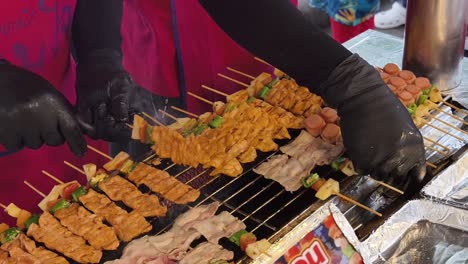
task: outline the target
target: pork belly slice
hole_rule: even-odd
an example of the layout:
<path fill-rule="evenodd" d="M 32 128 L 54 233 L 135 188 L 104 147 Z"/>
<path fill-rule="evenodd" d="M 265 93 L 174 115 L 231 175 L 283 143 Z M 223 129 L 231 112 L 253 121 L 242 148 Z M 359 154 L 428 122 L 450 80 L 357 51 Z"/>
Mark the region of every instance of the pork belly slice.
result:
<path fill-rule="evenodd" d="M 194 223 L 192 228 L 200 233 L 210 242 L 214 244 L 217 244 L 219 240 L 224 237 L 229 237 L 235 233 L 241 230 L 246 228 L 245 224 L 225 210 L 219 214 L 208 218 L 204 220 L 198 221 Z"/>
<path fill-rule="evenodd" d="M 226 260 L 228 261 L 234 259 L 234 253 L 223 248 L 219 245 L 210 243 L 209 242 L 205 242 L 200 244 L 188 253 L 179 263 L 182 264 L 209 264 L 213 260 Z"/>

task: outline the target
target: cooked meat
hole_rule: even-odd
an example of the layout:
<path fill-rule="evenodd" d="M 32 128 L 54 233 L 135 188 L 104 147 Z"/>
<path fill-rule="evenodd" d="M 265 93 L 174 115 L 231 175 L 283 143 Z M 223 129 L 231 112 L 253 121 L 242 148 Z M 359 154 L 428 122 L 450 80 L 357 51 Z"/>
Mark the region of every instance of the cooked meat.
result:
<path fill-rule="evenodd" d="M 112 228 L 103 224 L 102 219 L 96 215 L 91 213 L 80 205 L 74 203 L 67 208 L 60 210 L 55 213 L 55 217 L 59 219 L 60 223 L 73 233 L 86 239 L 90 245 L 97 249 L 112 250 L 116 249 L 119 245 L 119 242 L 115 233 Z"/>
<path fill-rule="evenodd" d="M 129 241 L 142 234 L 151 230 L 151 226 L 142 215 L 135 211 L 128 213 L 114 203 L 106 196 L 98 193 L 91 189 L 86 194 L 80 197 L 80 200 L 86 208 L 93 212 L 97 215 L 102 217 L 112 225 L 118 237 L 124 241 Z"/>
<path fill-rule="evenodd" d="M 219 214 L 197 222 L 193 224 L 193 229 L 197 231 L 203 235 L 208 241 L 212 243 L 217 244 L 219 240 L 224 237 L 229 237 L 235 233 L 241 230 L 246 228 L 245 224 L 241 221 L 226 211 L 224 211 Z"/>
<path fill-rule="evenodd" d="M 139 163 L 135 169 L 127 177 L 136 184 L 139 185 L 144 184 L 148 187 L 154 192 L 161 194 L 165 198 L 169 200 L 179 204 L 183 204 L 194 201 L 199 198 L 200 193 L 199 191 L 192 188 L 192 187 L 181 182 L 174 177 L 170 176 L 166 171 L 163 171 L 142 163 Z"/>
<path fill-rule="evenodd" d="M 3 244 L 0 251 L 0 263 L 26 263 L 53 264 L 67 264 L 68 262 L 64 257 L 59 256 L 55 253 L 42 247 L 37 247 L 34 241 L 25 235 L 21 233 L 18 238 L 6 244 Z M 8 258 L 8 252 L 11 257 L 7 262 L 1 262 L 1 260 Z"/>
<path fill-rule="evenodd" d="M 232 260 L 234 257 L 234 253 L 225 249 L 219 245 L 206 242 L 200 244 L 187 254 L 179 263 L 182 264 L 209 264 L 213 260 Z"/>
<path fill-rule="evenodd" d="M 137 187 L 127 180 L 119 176 L 110 177 L 99 183 L 99 188 L 107 194 L 112 200 L 117 201 L 121 201 L 128 206 L 138 212 L 144 217 L 157 216 L 164 216 L 167 211 L 167 207 L 161 205 L 158 198 L 155 195 L 143 194 Z"/>
<path fill-rule="evenodd" d="M 193 227 L 193 225 L 199 222 L 214 216 L 219 207 L 219 202 L 215 202 L 205 205 L 201 205 L 193 208 L 182 214 L 177 217 L 174 222 L 174 226 L 180 227 L 185 230 L 188 230 Z"/>
<path fill-rule="evenodd" d="M 102 256 L 102 252 L 92 247 L 87 245 L 84 239 L 74 234 L 61 225 L 50 213 L 45 212 L 40 216 L 38 225 L 33 223 L 29 228 L 27 234 L 32 237 L 37 241 L 45 244 L 46 247 L 55 250 L 76 261 L 82 263 L 99 263 Z"/>

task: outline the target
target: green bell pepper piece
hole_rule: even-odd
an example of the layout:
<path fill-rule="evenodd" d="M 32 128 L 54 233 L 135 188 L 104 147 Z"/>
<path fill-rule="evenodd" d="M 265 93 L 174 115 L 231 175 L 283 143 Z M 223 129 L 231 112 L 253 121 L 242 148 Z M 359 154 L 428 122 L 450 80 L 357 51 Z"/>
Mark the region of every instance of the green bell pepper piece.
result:
<path fill-rule="evenodd" d="M 34 224 L 38 224 L 39 219 L 39 215 L 33 215 L 25 222 L 25 226 L 27 230 L 28 229 L 30 225 L 34 223 Z"/>
<path fill-rule="evenodd" d="M 265 98 L 268 94 L 270 92 L 270 88 L 268 86 L 264 86 L 260 91 L 259 93 L 259 97 L 263 99 L 265 99 Z"/>
<path fill-rule="evenodd" d="M 225 108 L 224 111 L 224 113 L 228 113 L 234 110 L 237 106 L 235 104 L 229 103 L 228 103 Z"/>
<path fill-rule="evenodd" d="M 209 122 L 209 126 L 213 128 L 217 128 L 219 127 L 223 124 L 224 120 L 225 119 L 221 116 L 216 116 Z"/>
<path fill-rule="evenodd" d="M 194 129 L 193 134 L 195 135 L 199 135 L 207 128 L 209 127 L 205 124 L 201 123 Z"/>
<path fill-rule="evenodd" d="M 151 126 L 147 126 L 146 131 L 146 144 L 149 144 L 154 145 L 155 143 L 152 139 L 152 131 L 153 127 Z"/>
<path fill-rule="evenodd" d="M 418 105 L 424 104 L 424 102 L 428 99 L 429 95 L 421 94 L 418 99 L 417 104 Z"/>
<path fill-rule="evenodd" d="M 10 228 L 4 231 L 4 232 L 0 234 L 0 243 L 3 244 L 13 241 L 20 233 L 20 232 L 18 229 L 14 228 Z"/>
<path fill-rule="evenodd" d="M 79 188 L 72 193 L 72 200 L 75 202 L 79 202 L 79 198 L 87 193 L 87 189 L 83 186 L 80 186 Z"/>
<path fill-rule="evenodd" d="M 251 96 L 250 96 L 247 101 L 248 105 L 249 104 L 255 101 L 257 99 L 255 97 Z"/>
<path fill-rule="evenodd" d="M 245 234 L 248 233 L 246 230 L 241 230 L 235 233 L 230 237 L 229 236 L 229 240 L 238 246 L 240 246 L 240 237 Z"/>
<path fill-rule="evenodd" d="M 54 205 L 50 211 L 53 214 L 58 211 L 62 209 L 64 209 L 70 206 L 70 202 L 66 201 L 68 200 L 62 199 L 60 200 Z"/>
<path fill-rule="evenodd" d="M 312 187 L 315 182 L 320 179 L 320 176 L 316 173 L 314 173 L 310 175 L 301 179 L 301 181 L 302 185 L 306 188 L 308 188 Z"/>
<path fill-rule="evenodd" d="M 265 86 L 267 86 L 267 87 L 271 89 L 280 79 L 277 77 Z"/>
<path fill-rule="evenodd" d="M 336 158 L 331 164 L 331 166 L 335 171 L 339 171 L 340 169 L 341 164 L 345 161 L 346 161 L 346 158 L 342 157 L 340 157 Z"/>

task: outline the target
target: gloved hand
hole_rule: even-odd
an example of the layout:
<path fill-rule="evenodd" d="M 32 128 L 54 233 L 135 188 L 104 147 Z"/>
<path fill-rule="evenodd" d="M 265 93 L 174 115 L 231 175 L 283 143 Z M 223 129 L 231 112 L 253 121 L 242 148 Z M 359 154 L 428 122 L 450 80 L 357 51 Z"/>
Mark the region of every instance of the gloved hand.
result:
<path fill-rule="evenodd" d="M 51 146 L 57 146 L 63 144 L 65 140 L 74 154 L 80 156 L 84 154 L 86 150 L 86 143 L 79 126 L 72 107 L 65 97 L 43 78 L 33 73 L 10 64 L 2 59 L 0 66 L 0 144 L 4 145 L 9 151 L 15 151 L 25 147 L 36 149 L 40 147 L 44 144 Z"/>
<path fill-rule="evenodd" d="M 376 70 L 364 60 L 357 55 L 352 55 L 334 69 L 327 81 L 320 86 L 319 92 L 328 104 L 338 109 L 338 113 L 341 118 L 341 125 L 344 144 L 349 156 L 357 168 L 363 173 L 370 174 L 373 178 L 384 181 L 398 188 L 406 189 L 411 184 L 422 181 L 425 174 L 425 154 L 422 136 L 414 124 L 407 110 L 381 79 Z"/>
<path fill-rule="evenodd" d="M 76 83 L 77 101 L 78 112 L 81 125 L 86 134 L 95 139 L 103 139 L 109 141 L 123 141 L 130 138 L 130 128 L 126 125 L 129 121 L 129 92 L 134 89 L 135 85 L 128 73 L 123 68 L 121 62 L 121 55 L 112 51 L 100 50 L 88 56 L 80 61 L 77 66 L 77 79 Z"/>

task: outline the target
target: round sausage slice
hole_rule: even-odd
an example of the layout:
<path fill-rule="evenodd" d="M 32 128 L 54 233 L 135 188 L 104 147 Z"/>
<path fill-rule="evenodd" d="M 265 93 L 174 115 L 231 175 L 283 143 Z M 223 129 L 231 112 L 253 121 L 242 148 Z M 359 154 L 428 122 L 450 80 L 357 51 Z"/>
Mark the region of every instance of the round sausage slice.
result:
<path fill-rule="evenodd" d="M 398 77 L 391 77 L 389 80 L 389 84 L 390 84 L 394 86 L 399 89 L 404 89 L 406 87 L 407 83 L 402 78 Z"/>
<path fill-rule="evenodd" d="M 321 116 L 316 114 L 313 114 L 311 115 L 305 119 L 304 124 L 306 129 L 311 135 L 315 137 L 319 136 L 322 132 L 323 128 L 326 126 L 326 122 L 325 121 Z"/>
<path fill-rule="evenodd" d="M 335 124 L 332 124 L 330 123 L 326 125 L 321 134 L 322 139 L 327 142 L 332 144 L 336 143 L 341 134 L 341 130 L 340 127 Z"/>
<path fill-rule="evenodd" d="M 406 86 L 405 90 L 409 92 L 414 96 L 412 97 L 418 98 L 421 92 L 421 90 L 418 86 L 410 84 Z"/>
<path fill-rule="evenodd" d="M 412 94 L 409 92 L 405 90 L 405 91 L 400 92 L 398 95 L 400 99 L 401 102 L 406 106 L 407 106 L 415 102 L 415 100 Z"/>
<path fill-rule="evenodd" d="M 338 115 L 336 110 L 328 107 L 326 107 L 322 109 L 321 113 L 320 113 L 324 120 L 328 123 L 336 123 L 338 119 Z"/>
<path fill-rule="evenodd" d="M 416 77 L 413 72 L 406 70 L 401 70 L 403 71 L 399 72 L 398 76 L 405 80 L 408 84 L 412 84 L 415 81 Z"/>
<path fill-rule="evenodd" d="M 397 75 L 400 70 L 400 69 L 397 64 L 391 63 L 389 63 L 385 65 L 384 70 L 387 73 L 391 75 Z"/>
<path fill-rule="evenodd" d="M 424 90 L 430 87 L 431 85 L 430 80 L 427 78 L 423 77 L 419 77 L 415 79 L 415 85 L 419 87 L 421 89 L 419 90 Z"/>

